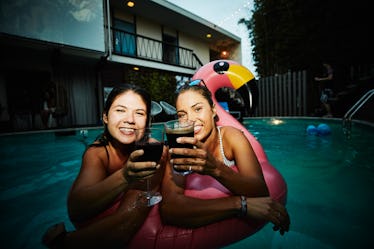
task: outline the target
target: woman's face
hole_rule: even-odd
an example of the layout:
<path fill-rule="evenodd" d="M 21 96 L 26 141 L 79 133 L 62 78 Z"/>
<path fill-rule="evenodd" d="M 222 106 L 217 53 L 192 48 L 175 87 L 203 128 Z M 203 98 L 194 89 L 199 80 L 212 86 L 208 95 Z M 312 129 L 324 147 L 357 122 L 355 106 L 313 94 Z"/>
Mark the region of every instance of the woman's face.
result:
<path fill-rule="evenodd" d="M 178 96 L 176 103 L 177 114 L 179 119 L 191 120 L 195 122 L 194 127 L 194 136 L 200 141 L 204 141 L 210 134 L 213 128 L 215 128 L 215 122 L 214 118 L 216 114 L 216 110 L 210 106 L 208 101 L 199 92 L 190 90 L 182 93 Z"/>
<path fill-rule="evenodd" d="M 143 128 L 146 127 L 147 117 L 147 112 L 146 105 L 141 96 L 132 91 L 127 91 L 117 96 L 113 102 L 109 110 L 107 116 L 105 113 L 103 116 L 103 120 L 106 125 L 109 132 L 113 138 L 124 144 L 129 144 L 135 142 L 135 129 Z"/>

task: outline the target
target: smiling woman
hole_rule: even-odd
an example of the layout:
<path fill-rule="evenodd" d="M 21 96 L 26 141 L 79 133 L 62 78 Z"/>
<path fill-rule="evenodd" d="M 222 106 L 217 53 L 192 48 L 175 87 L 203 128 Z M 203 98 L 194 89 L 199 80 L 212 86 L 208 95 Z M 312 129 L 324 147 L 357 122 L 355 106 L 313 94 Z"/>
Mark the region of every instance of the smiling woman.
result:
<path fill-rule="evenodd" d="M 129 242 L 147 217 L 151 207 L 147 204 L 148 198 L 143 191 L 158 192 L 163 171 L 159 166 L 164 164 L 162 158 L 160 163 L 147 160 L 139 160 L 145 151 L 135 146 L 137 141 L 143 139 L 145 128 L 150 125 L 151 109 L 151 99 L 148 93 L 137 86 L 124 84 L 113 89 L 108 96 L 104 108 L 103 118 L 104 126 L 104 131 L 100 137 L 86 149 L 83 155 L 81 169 L 70 190 L 68 198 L 68 210 L 70 219 L 79 230 L 67 233 L 63 224 L 58 224 L 49 228 L 43 237 L 43 243 L 50 248 L 67 248 L 86 247 L 95 248 L 118 247 L 125 245 Z M 103 212 L 114 204 L 115 208 L 111 208 L 110 214 Z M 144 184 L 145 179 L 152 180 L 152 185 Z M 161 154 L 165 157 L 162 143 Z M 138 134 L 139 130 L 143 131 Z"/>
<path fill-rule="evenodd" d="M 164 223 L 189 228 L 194 228 L 186 240 L 182 239 L 175 235 L 175 240 L 182 240 L 193 248 L 212 248 L 221 247 L 248 236 L 256 232 L 268 221 L 275 223 L 275 230 L 279 229 L 281 234 L 288 231 L 289 221 L 288 213 L 281 204 L 285 204 L 287 192 L 287 187 L 282 176 L 269 162 L 260 144 L 238 121 L 222 108 L 218 104 L 214 96 L 215 91 L 221 87 L 240 88 L 243 84 L 250 83 L 254 77 L 248 69 L 233 61 L 219 60 L 207 64 L 197 71 L 189 85 L 181 89 L 177 97 L 176 105 L 178 118 L 195 121 L 194 139 L 181 138 L 180 142 L 194 145 L 196 149 L 171 149 L 171 153 L 179 154 L 188 158 L 173 159 L 171 164 L 179 169 L 191 169 L 194 173 L 182 178 L 172 173 L 170 167 L 166 167 L 165 175 L 162 188 L 164 200 L 161 204 L 161 214 Z M 204 242 L 197 239 L 204 237 Z M 256 205 L 259 210 L 253 210 Z M 187 210 L 182 206 L 189 206 Z"/>

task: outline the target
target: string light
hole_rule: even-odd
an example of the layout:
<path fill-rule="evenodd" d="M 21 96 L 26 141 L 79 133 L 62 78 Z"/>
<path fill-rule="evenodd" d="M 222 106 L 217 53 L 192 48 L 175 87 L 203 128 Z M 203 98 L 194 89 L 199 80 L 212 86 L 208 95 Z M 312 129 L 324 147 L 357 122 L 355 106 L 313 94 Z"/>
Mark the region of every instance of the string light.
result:
<path fill-rule="evenodd" d="M 232 15 L 227 16 L 218 23 L 219 26 L 221 26 L 226 22 L 230 21 L 232 19 L 237 18 L 239 14 L 241 11 L 246 9 L 246 8 L 251 6 L 251 2 L 253 1 L 248 1 L 244 3 L 242 7 L 240 7 L 232 13 L 230 14 Z"/>

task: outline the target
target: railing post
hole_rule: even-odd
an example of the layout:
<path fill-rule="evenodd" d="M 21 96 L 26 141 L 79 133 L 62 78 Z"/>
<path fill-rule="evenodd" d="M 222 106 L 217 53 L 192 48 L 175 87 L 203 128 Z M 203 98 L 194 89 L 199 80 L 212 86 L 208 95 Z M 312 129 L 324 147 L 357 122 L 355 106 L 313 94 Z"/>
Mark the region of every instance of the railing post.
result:
<path fill-rule="evenodd" d="M 306 70 L 303 70 L 302 73 L 302 77 L 303 93 L 302 97 L 303 99 L 303 111 L 302 115 L 305 116 L 307 111 L 307 96 L 306 98 L 307 94 L 307 77 Z"/>
<path fill-rule="evenodd" d="M 288 103 L 287 107 L 288 106 L 287 110 L 288 110 L 287 114 L 288 116 L 292 115 L 292 93 L 291 95 L 292 88 L 292 84 L 291 79 L 292 81 L 292 75 L 290 71 L 287 74 L 287 98 L 286 100 Z"/>

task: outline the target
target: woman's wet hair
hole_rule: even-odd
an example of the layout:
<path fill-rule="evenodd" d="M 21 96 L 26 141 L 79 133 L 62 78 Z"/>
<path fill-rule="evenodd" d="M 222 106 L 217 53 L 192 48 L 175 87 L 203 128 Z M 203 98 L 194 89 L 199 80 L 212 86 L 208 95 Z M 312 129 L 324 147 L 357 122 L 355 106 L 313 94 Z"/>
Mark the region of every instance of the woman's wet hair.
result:
<path fill-rule="evenodd" d="M 147 91 L 140 87 L 136 85 L 132 84 L 121 84 L 121 85 L 114 87 L 107 97 L 106 101 L 104 105 L 104 109 L 103 113 L 107 115 L 108 115 L 110 109 L 113 103 L 118 96 L 124 93 L 131 91 L 139 95 L 142 99 L 146 105 L 146 112 L 147 116 L 146 123 L 148 127 L 150 125 L 151 111 L 151 97 L 149 93 Z M 94 143 L 90 146 L 100 146 L 107 145 L 112 138 L 112 137 L 109 132 L 106 124 L 104 122 L 104 130 L 102 134 L 96 139 L 96 143 Z"/>

